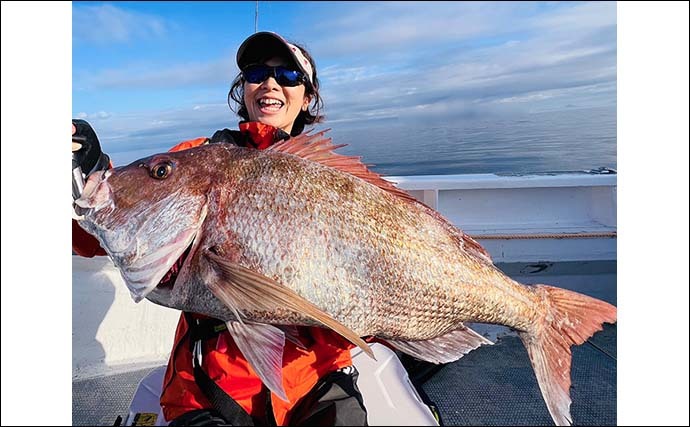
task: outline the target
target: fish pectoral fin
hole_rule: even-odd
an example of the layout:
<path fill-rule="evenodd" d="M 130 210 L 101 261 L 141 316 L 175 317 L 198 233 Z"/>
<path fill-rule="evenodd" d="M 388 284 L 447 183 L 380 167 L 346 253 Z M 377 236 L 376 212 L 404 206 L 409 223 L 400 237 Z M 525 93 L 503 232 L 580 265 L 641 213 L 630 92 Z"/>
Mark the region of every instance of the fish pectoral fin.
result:
<path fill-rule="evenodd" d="M 432 339 L 420 341 L 403 341 L 385 340 L 397 349 L 421 360 L 437 364 L 453 362 L 459 359 L 466 354 L 484 344 L 494 344 L 492 342 L 466 326 L 461 324 L 459 328 L 443 335 Z"/>
<path fill-rule="evenodd" d="M 278 328 L 269 324 L 250 322 L 226 321 L 228 331 L 244 356 L 264 384 L 276 395 L 284 401 L 289 402 L 282 383 L 282 362 L 285 340 L 285 334 Z"/>
<path fill-rule="evenodd" d="M 238 320 L 242 321 L 239 308 L 257 311 L 273 311 L 278 308 L 290 310 L 308 316 L 324 326 L 331 329 L 359 347 L 371 357 L 375 359 L 373 352 L 367 343 L 360 338 L 356 333 L 289 288 L 265 276 L 224 258 L 209 250 L 205 250 L 204 254 L 211 266 L 212 271 L 205 274 L 204 280 L 212 293 L 236 313 Z"/>

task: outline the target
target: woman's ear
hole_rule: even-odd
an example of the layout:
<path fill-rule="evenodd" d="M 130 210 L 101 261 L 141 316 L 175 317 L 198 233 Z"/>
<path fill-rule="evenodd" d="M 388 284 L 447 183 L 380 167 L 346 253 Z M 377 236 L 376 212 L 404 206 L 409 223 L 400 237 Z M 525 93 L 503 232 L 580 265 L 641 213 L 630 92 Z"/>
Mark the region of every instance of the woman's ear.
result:
<path fill-rule="evenodd" d="M 311 103 L 312 97 L 310 96 L 305 96 L 302 108 L 302 111 L 307 111 L 308 108 L 310 103 Z"/>

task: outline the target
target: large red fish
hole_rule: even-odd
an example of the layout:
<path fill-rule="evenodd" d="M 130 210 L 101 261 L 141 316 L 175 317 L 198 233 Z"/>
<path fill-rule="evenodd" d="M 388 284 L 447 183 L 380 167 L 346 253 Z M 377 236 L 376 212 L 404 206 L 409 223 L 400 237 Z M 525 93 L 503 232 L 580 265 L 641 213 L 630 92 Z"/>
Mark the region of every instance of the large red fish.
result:
<path fill-rule="evenodd" d="M 97 238 L 118 267 L 135 300 L 147 298 L 156 303 L 225 320 L 240 349 L 269 388 L 285 400 L 280 370 L 285 339 L 290 339 L 289 325 L 316 325 L 331 328 L 369 352 L 361 337 L 375 336 L 420 359 L 437 363 L 452 362 L 488 340 L 463 325 L 463 321 L 506 325 L 518 331 L 526 347 L 548 408 L 557 425 L 570 425 L 570 346 L 583 343 L 606 322 L 616 322 L 616 308 L 608 303 L 564 289 L 543 285 L 527 286 L 516 282 L 497 269 L 484 249 L 432 209 L 399 190 L 360 163 L 358 159 L 333 153 L 335 147 L 321 133 L 294 138 L 263 151 L 215 143 L 176 153 L 157 154 L 126 166 L 90 176 L 76 208 L 83 214 L 80 224 Z"/>

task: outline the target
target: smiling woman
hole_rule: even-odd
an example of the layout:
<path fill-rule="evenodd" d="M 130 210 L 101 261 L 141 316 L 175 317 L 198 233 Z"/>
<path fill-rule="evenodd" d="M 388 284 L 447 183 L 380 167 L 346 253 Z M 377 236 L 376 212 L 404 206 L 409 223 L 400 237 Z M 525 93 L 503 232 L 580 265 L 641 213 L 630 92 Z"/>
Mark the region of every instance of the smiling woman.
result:
<path fill-rule="evenodd" d="M 254 423 L 285 425 L 365 425 L 367 418 L 363 398 L 356 385 L 358 374 L 352 359 L 353 340 L 366 347 L 358 335 L 349 341 L 334 330 L 315 326 L 294 326 L 284 332 L 270 325 L 211 319 L 206 315 L 184 312 L 180 318 L 160 397 L 164 417 L 174 425 L 249 425 Z M 229 105 L 242 119 L 237 130 L 223 129 L 215 132 L 211 138 L 202 137 L 180 143 L 170 150 L 176 152 L 204 145 L 221 143 L 262 150 L 284 140 L 299 136 L 306 126 L 324 121 L 315 62 L 305 48 L 291 43 L 275 33 L 263 32 L 250 36 L 239 47 L 236 58 L 240 72 L 234 80 L 228 95 L 238 106 Z M 80 194 L 78 185 L 75 193 L 76 203 L 85 216 L 103 207 L 105 225 L 97 226 L 82 222 L 89 235 L 77 224 L 73 224 L 73 246 L 76 253 L 86 256 L 101 255 L 106 250 L 119 268 L 136 301 L 146 298 L 162 305 L 160 297 L 176 290 L 179 277 L 184 276 L 197 241 L 194 224 L 178 220 L 170 232 L 156 229 L 163 214 L 154 213 L 157 207 L 172 206 L 173 202 L 136 204 L 138 218 L 153 218 L 144 234 L 162 239 L 167 234 L 162 250 L 140 259 L 139 255 L 147 250 L 129 229 L 128 223 L 120 223 L 111 210 L 115 203 L 102 203 L 111 200 L 108 184 L 93 186 L 97 178 L 114 182 L 109 171 L 94 174 L 108 167 L 101 161 L 96 167 L 83 161 L 85 147 L 91 147 L 89 159 L 103 157 L 97 137 L 87 122 L 74 120 L 73 156 L 82 168 L 93 173 Z M 144 196 L 162 183 L 176 181 L 176 161 L 168 159 L 169 154 L 159 154 L 134 163 L 126 177 L 137 175 L 153 180 L 150 187 L 118 196 L 118 206 L 129 205 L 129 196 Z M 195 170 L 204 169 L 206 177 L 215 176 L 219 162 L 192 155 Z M 267 345 L 247 345 L 248 337 L 263 336 L 265 330 L 276 331 Z M 420 402 L 420 406 L 434 423 L 429 409 Z M 203 191 L 196 196 L 205 200 L 209 195 Z M 189 184 L 198 189 L 203 187 L 202 182 Z"/>
<path fill-rule="evenodd" d="M 322 122 L 324 118 L 320 113 L 323 103 L 319 93 L 319 82 L 313 60 L 307 51 L 303 47 L 277 39 L 270 33 L 262 32 L 249 37 L 239 48 L 237 54 L 237 63 L 241 71 L 232 84 L 228 97 L 229 105 L 231 98 L 239 107 L 237 114 L 245 120 L 262 122 L 281 129 L 293 136 L 300 134 L 306 125 Z"/>

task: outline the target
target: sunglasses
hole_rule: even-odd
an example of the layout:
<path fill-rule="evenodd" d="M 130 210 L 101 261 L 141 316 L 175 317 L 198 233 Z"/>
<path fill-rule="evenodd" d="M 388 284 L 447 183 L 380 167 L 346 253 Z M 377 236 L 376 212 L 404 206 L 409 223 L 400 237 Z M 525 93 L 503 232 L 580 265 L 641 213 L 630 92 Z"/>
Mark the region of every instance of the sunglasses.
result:
<path fill-rule="evenodd" d="M 281 66 L 272 67 L 265 65 L 259 64 L 246 67 L 242 72 L 243 77 L 248 83 L 257 84 L 264 82 L 269 77 L 273 77 L 280 86 L 294 87 L 304 83 L 308 80 L 302 72 L 294 70 Z"/>

